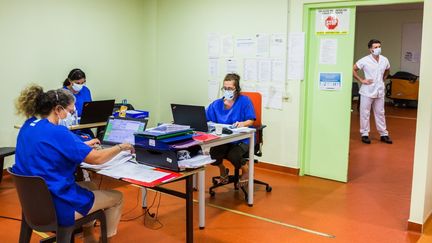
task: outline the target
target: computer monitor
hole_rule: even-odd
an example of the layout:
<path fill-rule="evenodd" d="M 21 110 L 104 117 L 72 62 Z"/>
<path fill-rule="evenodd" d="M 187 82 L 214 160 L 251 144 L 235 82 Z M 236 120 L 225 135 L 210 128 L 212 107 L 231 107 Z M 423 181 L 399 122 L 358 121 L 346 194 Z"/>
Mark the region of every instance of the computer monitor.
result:
<path fill-rule="evenodd" d="M 146 119 L 120 118 L 122 117 L 110 117 L 107 122 L 107 124 L 102 141 L 103 144 L 114 144 L 127 143 L 134 144 L 135 141 L 134 137 L 134 133 L 139 132 L 143 132 L 146 128 L 148 120 Z"/>
<path fill-rule="evenodd" d="M 206 116 L 205 107 L 203 106 L 190 105 L 176 104 L 171 104 L 171 108 L 174 121 L 175 124 L 184 125 L 188 125 L 196 131 L 208 132 L 207 120 Z"/>

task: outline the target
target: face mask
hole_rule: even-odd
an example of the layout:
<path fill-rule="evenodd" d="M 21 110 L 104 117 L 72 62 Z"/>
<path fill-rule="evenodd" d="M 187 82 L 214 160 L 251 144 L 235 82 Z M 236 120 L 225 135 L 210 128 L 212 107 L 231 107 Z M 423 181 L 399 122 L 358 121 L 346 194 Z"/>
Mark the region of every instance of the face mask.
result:
<path fill-rule="evenodd" d="M 67 115 L 64 119 L 60 119 L 59 117 L 59 124 L 57 125 L 62 125 L 68 127 L 76 124 L 77 118 L 73 115 L 67 111 L 65 110 Z M 73 113 L 76 114 L 76 112 Z"/>
<path fill-rule="evenodd" d="M 224 90 L 224 99 L 231 100 L 234 98 L 234 92 L 236 91 L 230 90 Z"/>
<path fill-rule="evenodd" d="M 75 92 L 80 92 L 84 85 L 82 83 L 81 85 L 79 84 L 73 83 L 72 88 Z"/>
<path fill-rule="evenodd" d="M 373 48 L 373 53 L 372 54 L 376 56 L 380 55 L 381 53 L 381 48 L 375 48 L 374 50 Z"/>

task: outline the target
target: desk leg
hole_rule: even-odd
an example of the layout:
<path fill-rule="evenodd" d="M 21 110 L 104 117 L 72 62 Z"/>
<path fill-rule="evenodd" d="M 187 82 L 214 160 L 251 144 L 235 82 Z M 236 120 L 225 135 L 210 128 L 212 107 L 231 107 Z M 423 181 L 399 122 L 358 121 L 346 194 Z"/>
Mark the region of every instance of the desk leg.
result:
<path fill-rule="evenodd" d="M 0 165 L 1 169 L 0 174 L 0 184 L 2 180 L 3 173 L 4 167 L 3 169 L 4 165 L 4 161 L 5 159 L 4 158 L 6 157 L 1 157 L 0 160 Z"/>
<path fill-rule="evenodd" d="M 192 243 L 193 241 L 193 179 L 192 175 L 186 177 L 186 238 L 187 238 L 186 242 L 188 243 Z"/>
<path fill-rule="evenodd" d="M 199 229 L 204 229 L 205 227 L 205 170 L 201 170 L 203 171 L 198 172 L 198 195 L 199 213 Z"/>
<path fill-rule="evenodd" d="M 147 188 L 141 188 L 142 198 L 142 208 L 147 208 Z"/>
<path fill-rule="evenodd" d="M 197 188 L 197 178 L 196 174 L 193 174 L 193 189 L 196 190 Z"/>
<path fill-rule="evenodd" d="M 254 137 L 254 133 L 251 133 L 251 135 L 249 141 L 249 174 L 248 193 L 248 204 L 251 208 L 253 206 L 254 192 L 254 144 L 255 142 Z"/>

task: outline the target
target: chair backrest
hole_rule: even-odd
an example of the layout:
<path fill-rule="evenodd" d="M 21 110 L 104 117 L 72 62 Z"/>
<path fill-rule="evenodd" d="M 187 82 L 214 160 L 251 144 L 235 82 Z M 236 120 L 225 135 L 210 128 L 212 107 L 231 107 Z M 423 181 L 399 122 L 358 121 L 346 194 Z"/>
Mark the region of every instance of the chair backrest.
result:
<path fill-rule="evenodd" d="M 11 168 L 7 168 L 8 171 L 12 176 L 16 186 L 17 194 L 18 194 L 23 214 L 27 223 L 32 229 L 45 232 L 48 231 L 57 231 L 57 221 L 55 209 L 50 192 L 43 178 L 38 176 L 25 176 L 16 174 L 11 171 Z"/>
<path fill-rule="evenodd" d="M 241 92 L 241 94 L 246 96 L 250 98 L 254 107 L 256 118 L 256 119 L 253 125 L 254 127 L 258 127 L 262 125 L 261 117 L 262 109 L 262 97 L 260 93 L 256 92 Z"/>

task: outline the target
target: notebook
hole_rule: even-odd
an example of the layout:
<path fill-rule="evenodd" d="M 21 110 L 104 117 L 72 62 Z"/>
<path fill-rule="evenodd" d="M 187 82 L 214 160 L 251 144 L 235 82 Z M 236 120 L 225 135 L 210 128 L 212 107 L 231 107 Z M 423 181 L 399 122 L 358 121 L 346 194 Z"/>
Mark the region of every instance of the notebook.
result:
<path fill-rule="evenodd" d="M 112 115 L 115 100 L 98 100 L 100 101 L 96 101 L 86 102 L 84 103 L 82 112 L 79 124 L 86 124 L 93 123 L 102 122 L 106 121 L 108 117 Z"/>
<path fill-rule="evenodd" d="M 183 125 L 187 125 L 196 131 L 208 132 L 208 128 L 206 114 L 204 106 L 187 105 L 177 104 L 171 104 L 171 108 L 174 121 L 175 124 Z"/>

